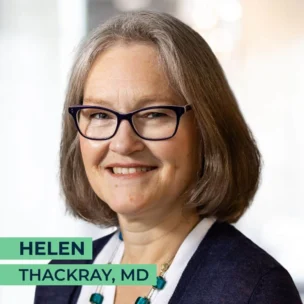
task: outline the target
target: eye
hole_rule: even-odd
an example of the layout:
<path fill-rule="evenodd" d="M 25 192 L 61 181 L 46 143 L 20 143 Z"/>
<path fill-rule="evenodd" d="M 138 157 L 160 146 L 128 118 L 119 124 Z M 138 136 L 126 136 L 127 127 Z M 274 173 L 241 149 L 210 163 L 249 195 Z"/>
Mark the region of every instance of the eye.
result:
<path fill-rule="evenodd" d="M 145 113 L 143 116 L 146 118 L 156 118 L 163 117 L 167 116 L 167 114 L 158 112 L 147 112 L 149 113 Z"/>
<path fill-rule="evenodd" d="M 108 119 L 110 118 L 108 114 L 107 113 L 99 112 L 97 113 L 92 113 L 90 116 L 91 119 L 95 119 L 99 120 Z"/>

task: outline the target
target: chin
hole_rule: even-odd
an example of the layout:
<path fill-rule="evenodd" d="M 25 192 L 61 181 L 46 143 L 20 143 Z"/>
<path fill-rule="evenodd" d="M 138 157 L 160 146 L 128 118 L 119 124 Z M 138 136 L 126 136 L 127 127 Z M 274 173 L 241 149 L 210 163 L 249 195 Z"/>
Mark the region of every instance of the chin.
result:
<path fill-rule="evenodd" d="M 111 203 L 107 203 L 110 208 L 115 212 L 118 214 L 127 215 L 134 215 L 139 213 L 145 208 L 146 204 L 144 204 L 142 200 L 131 199 L 127 200 L 125 199 L 127 198 L 117 199 L 117 198 L 114 200 L 109 200 L 107 201 Z"/>

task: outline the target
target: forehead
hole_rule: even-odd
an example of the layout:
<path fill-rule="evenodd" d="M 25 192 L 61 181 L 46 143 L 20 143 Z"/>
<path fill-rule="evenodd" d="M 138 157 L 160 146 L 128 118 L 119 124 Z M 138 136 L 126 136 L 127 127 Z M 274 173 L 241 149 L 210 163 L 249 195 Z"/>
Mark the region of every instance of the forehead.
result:
<path fill-rule="evenodd" d="M 156 102 L 162 100 L 171 99 L 168 103 L 172 104 L 172 100 L 178 103 L 177 97 L 169 86 L 167 78 L 159 63 L 157 49 L 151 44 L 138 43 L 124 44 L 121 43 L 114 46 L 101 54 L 94 63 L 90 71 L 85 84 L 84 93 L 84 103 L 100 103 L 104 105 L 109 104 L 114 106 L 122 106 L 126 105 L 133 106 L 142 99 L 149 100 L 156 100 Z"/>

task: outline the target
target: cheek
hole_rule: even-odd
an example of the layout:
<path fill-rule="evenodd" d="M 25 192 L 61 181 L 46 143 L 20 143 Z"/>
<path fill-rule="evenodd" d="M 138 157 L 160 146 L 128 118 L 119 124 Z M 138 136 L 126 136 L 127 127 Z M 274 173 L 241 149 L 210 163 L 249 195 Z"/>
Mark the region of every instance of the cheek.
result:
<path fill-rule="evenodd" d="M 189 137 L 187 133 L 181 133 L 167 141 L 159 142 L 156 146 L 151 147 L 151 151 L 156 157 L 162 161 L 166 173 L 170 172 L 172 174 L 180 173 L 189 175 L 197 166 L 197 147 L 196 142 Z"/>
<path fill-rule="evenodd" d="M 162 160 L 163 164 L 163 169 L 160 176 L 160 183 L 165 186 L 172 190 L 180 189 L 181 192 L 196 179 L 198 168 L 197 150 L 196 149 L 195 142 L 188 137 L 178 136 L 175 141 L 169 141 L 166 143 L 164 142 L 159 148 L 157 152 L 157 157 Z"/>
<path fill-rule="evenodd" d="M 91 141 L 82 137 L 79 139 L 80 149 L 85 168 L 87 169 L 91 167 L 98 166 L 104 157 L 106 152 L 106 145 L 104 142 L 100 141 Z"/>

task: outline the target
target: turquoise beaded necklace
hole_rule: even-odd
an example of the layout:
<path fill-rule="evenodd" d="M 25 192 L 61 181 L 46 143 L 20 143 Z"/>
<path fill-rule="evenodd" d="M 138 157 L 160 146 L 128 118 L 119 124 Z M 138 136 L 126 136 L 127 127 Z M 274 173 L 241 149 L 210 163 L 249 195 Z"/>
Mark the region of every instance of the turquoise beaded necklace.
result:
<path fill-rule="evenodd" d="M 156 285 L 152 286 L 150 291 L 147 296 L 143 297 L 138 297 L 136 301 L 135 300 L 135 304 L 150 304 L 151 302 L 151 298 L 153 294 L 156 290 L 161 290 L 165 287 L 166 281 L 164 277 L 164 276 L 166 272 L 169 268 L 171 264 L 174 257 L 169 261 L 161 265 L 161 269 L 159 275 L 157 276 L 157 280 Z M 90 297 L 89 301 L 93 304 L 102 304 L 104 297 L 102 293 L 102 286 L 98 286 L 95 292 Z M 122 234 L 120 231 L 118 236 L 120 241 L 113 252 L 111 257 L 109 260 L 108 264 L 111 264 L 117 252 L 120 245 L 123 240 Z"/>

